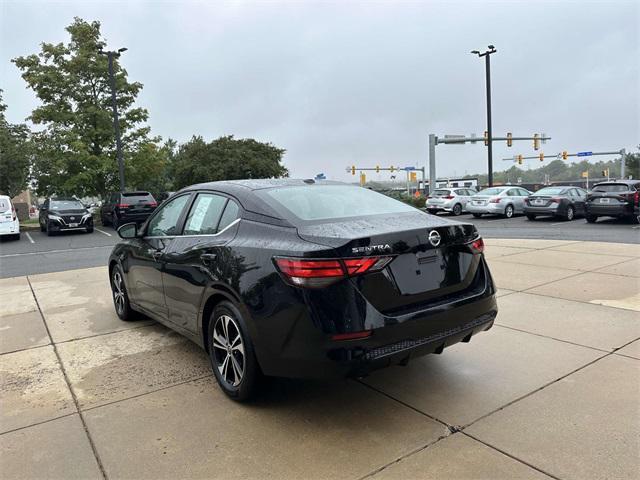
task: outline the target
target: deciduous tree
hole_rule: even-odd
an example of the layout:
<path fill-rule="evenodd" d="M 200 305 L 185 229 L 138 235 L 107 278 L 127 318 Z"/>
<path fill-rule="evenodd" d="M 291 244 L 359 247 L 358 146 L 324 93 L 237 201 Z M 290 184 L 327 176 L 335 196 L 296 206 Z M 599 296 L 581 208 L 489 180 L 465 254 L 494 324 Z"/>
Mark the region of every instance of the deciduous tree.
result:
<path fill-rule="evenodd" d="M 29 130 L 25 124 L 11 124 L 6 120 L 5 115 L 6 106 L 3 102 L 2 97 L 2 90 L 0 90 L 0 193 L 12 197 L 16 196 L 26 188 L 28 179 L 31 153 L 31 144 L 29 136 Z"/>

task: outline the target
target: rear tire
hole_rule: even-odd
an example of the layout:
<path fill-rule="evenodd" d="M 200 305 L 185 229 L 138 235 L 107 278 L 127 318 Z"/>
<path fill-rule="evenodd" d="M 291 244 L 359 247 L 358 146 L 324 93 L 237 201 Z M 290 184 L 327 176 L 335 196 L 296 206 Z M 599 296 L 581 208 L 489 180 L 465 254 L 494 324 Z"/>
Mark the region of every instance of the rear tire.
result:
<path fill-rule="evenodd" d="M 504 217 L 510 219 L 508 218 L 512 218 L 514 213 L 514 209 L 512 205 L 510 204 L 505 207 Z"/>
<path fill-rule="evenodd" d="M 112 296 L 116 313 L 121 320 L 126 321 L 134 320 L 134 312 L 130 305 L 128 295 L 124 281 L 124 275 L 119 265 L 117 265 L 112 269 L 110 281 L 112 292 Z"/>
<path fill-rule="evenodd" d="M 93 225 L 92 227 L 88 227 L 86 230 L 86 233 L 93 233 L 94 229 Z"/>
<path fill-rule="evenodd" d="M 575 211 L 573 207 L 572 206 L 568 206 L 567 211 L 564 217 L 565 220 L 568 221 L 572 221 L 575 217 Z"/>
<path fill-rule="evenodd" d="M 38 226 L 40 226 L 40 230 L 41 232 L 45 232 L 46 230 L 45 226 L 41 224 Z"/>
<path fill-rule="evenodd" d="M 598 217 L 596 216 L 590 215 L 586 215 L 586 221 L 589 223 L 596 223 Z"/>
<path fill-rule="evenodd" d="M 536 215 L 534 214 L 527 214 L 526 216 L 528 220 L 533 221 L 535 221 L 536 217 Z"/>
<path fill-rule="evenodd" d="M 214 375 L 220 387 L 229 398 L 239 402 L 248 401 L 257 394 L 263 376 L 257 361 L 253 345 L 245 322 L 241 314 L 235 306 L 229 302 L 224 301 L 216 306 L 210 318 L 207 333 L 207 346 Z"/>
<path fill-rule="evenodd" d="M 54 235 L 54 231 L 53 233 L 49 228 L 48 222 L 45 227 L 47 236 L 52 236 Z"/>
<path fill-rule="evenodd" d="M 117 231 L 120 225 L 120 223 L 117 216 L 113 216 L 112 221 L 112 226 L 115 231 Z"/>
<path fill-rule="evenodd" d="M 472 214 L 474 218 L 481 218 L 482 216 L 482 214 L 480 213 L 474 213 Z"/>
<path fill-rule="evenodd" d="M 455 216 L 457 216 L 461 215 L 462 211 L 462 207 L 461 204 L 455 204 L 452 210 L 452 214 Z"/>

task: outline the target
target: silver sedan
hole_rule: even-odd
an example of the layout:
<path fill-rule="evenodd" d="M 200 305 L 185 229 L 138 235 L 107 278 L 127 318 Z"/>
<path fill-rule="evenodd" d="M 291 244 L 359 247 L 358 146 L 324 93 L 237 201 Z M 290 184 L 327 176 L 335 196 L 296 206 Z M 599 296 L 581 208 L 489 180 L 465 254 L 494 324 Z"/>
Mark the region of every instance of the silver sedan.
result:
<path fill-rule="evenodd" d="M 515 214 L 520 213 L 524 213 L 524 200 L 532 193 L 522 187 L 506 186 L 500 186 L 498 187 L 491 187 L 483 190 L 471 197 L 471 201 L 467 203 L 466 208 L 468 212 L 472 213 L 474 217 L 478 218 L 485 214 L 501 215 L 507 218 L 511 218 Z"/>

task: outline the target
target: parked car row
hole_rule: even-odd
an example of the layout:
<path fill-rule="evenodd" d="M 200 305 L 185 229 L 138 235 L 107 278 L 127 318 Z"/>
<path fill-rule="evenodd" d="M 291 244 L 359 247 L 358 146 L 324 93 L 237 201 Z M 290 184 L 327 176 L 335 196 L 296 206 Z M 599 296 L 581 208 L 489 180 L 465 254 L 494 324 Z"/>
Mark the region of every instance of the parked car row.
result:
<path fill-rule="evenodd" d="M 436 214 L 443 211 L 456 216 L 466 212 L 478 218 L 486 214 L 500 215 L 509 218 L 516 214 L 524 214 L 530 221 L 542 216 L 552 216 L 570 221 L 579 216 L 585 217 L 588 223 L 595 223 L 599 217 L 605 216 L 621 218 L 634 218 L 640 222 L 640 208 L 639 204 L 640 180 L 618 180 L 598 183 L 589 191 L 575 186 L 555 186 L 543 188 L 534 193 L 517 186 L 500 186 L 487 188 L 476 193 L 472 188 L 441 188 L 434 191 L 426 200 L 426 208 L 429 213 Z"/>

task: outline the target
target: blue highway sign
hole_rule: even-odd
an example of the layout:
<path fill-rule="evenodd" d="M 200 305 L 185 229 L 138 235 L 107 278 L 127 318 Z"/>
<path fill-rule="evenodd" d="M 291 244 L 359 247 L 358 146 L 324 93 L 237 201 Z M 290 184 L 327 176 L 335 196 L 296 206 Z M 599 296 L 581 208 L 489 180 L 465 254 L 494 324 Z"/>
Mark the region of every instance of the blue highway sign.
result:
<path fill-rule="evenodd" d="M 591 156 L 592 156 L 592 152 L 590 151 L 586 151 L 588 152 L 578 152 L 577 155 L 578 157 Z"/>

